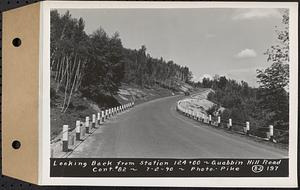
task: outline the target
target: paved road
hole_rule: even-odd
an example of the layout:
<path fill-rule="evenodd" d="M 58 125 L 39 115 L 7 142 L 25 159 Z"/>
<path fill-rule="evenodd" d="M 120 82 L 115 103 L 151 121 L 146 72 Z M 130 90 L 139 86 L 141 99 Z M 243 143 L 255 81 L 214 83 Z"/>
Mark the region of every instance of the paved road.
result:
<path fill-rule="evenodd" d="M 94 133 L 80 145 L 79 145 L 69 157 L 86 157 L 99 158 L 103 157 L 144 158 L 283 158 L 287 157 L 287 151 L 273 147 L 264 143 L 259 143 L 247 138 L 235 134 L 231 134 L 210 127 L 189 119 L 184 116 L 177 113 L 175 109 L 176 101 L 184 97 L 175 96 L 152 101 L 139 105 L 126 112 L 116 116 L 109 121 Z"/>

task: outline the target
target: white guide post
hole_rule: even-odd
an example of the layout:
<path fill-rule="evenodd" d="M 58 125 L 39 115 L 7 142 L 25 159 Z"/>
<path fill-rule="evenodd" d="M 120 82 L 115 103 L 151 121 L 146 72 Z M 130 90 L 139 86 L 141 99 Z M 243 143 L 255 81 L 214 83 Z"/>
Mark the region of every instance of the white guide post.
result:
<path fill-rule="evenodd" d="M 76 130 L 75 128 L 76 132 L 76 140 L 79 141 L 80 139 L 80 133 L 81 131 L 80 126 L 80 122 L 78 119 L 76 122 Z"/>
<path fill-rule="evenodd" d="M 272 142 L 274 138 L 274 129 L 273 125 L 269 125 L 269 129 L 270 139 Z"/>
<path fill-rule="evenodd" d="M 250 129 L 250 122 L 248 120 L 246 123 L 246 134 L 249 135 Z"/>
<path fill-rule="evenodd" d="M 99 111 L 97 114 L 97 122 L 99 126 L 101 123 L 101 113 Z"/>
<path fill-rule="evenodd" d="M 89 132 L 89 116 L 87 116 L 86 119 L 85 124 L 86 130 L 86 134 L 90 133 Z"/>
<path fill-rule="evenodd" d="M 232 119 L 230 117 L 228 127 L 230 130 L 232 127 Z"/>
<path fill-rule="evenodd" d="M 96 114 L 92 114 L 92 128 L 95 128 L 96 126 Z"/>
<path fill-rule="evenodd" d="M 105 112 L 103 111 L 101 111 L 101 116 L 102 124 L 104 122 L 105 118 Z"/>
<path fill-rule="evenodd" d="M 106 120 L 108 117 L 108 110 L 106 108 L 105 113 Z"/>
<path fill-rule="evenodd" d="M 63 152 L 68 152 L 68 143 L 69 133 L 68 135 L 69 126 L 67 125 L 63 125 L 63 128 L 62 141 L 63 142 L 62 149 Z"/>

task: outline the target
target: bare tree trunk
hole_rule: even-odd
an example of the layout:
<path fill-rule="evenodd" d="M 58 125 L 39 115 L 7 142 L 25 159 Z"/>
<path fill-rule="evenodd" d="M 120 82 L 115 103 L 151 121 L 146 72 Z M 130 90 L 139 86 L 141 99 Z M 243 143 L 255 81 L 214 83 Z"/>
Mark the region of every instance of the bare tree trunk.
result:
<path fill-rule="evenodd" d="M 58 71 L 55 77 L 55 81 L 58 82 L 59 81 L 59 77 L 61 72 L 63 63 L 65 58 L 65 57 L 66 56 L 62 57 L 59 59 L 58 59 L 57 63 L 58 61 L 57 65 L 57 69 Z"/>
<path fill-rule="evenodd" d="M 65 63 L 62 67 L 62 71 L 60 75 L 63 75 L 60 77 L 59 75 L 59 83 L 58 81 L 56 92 L 58 92 L 59 88 L 63 82 L 66 75 L 69 63 L 69 56 L 66 56 L 66 67 L 64 68 Z"/>
<path fill-rule="evenodd" d="M 66 101 L 67 92 L 69 83 L 69 74 L 68 70 L 69 66 L 69 60 L 67 57 L 66 70 L 65 68 L 66 78 L 65 90 L 64 95 L 64 102 L 63 103 L 61 112 L 63 112 Z"/>
<path fill-rule="evenodd" d="M 69 95 L 65 110 L 64 111 L 63 113 L 65 113 L 69 106 L 70 102 L 73 92 L 75 85 L 78 79 L 79 72 L 80 70 L 81 60 L 79 60 L 79 61 L 76 72 L 74 78 L 73 82 Z"/>

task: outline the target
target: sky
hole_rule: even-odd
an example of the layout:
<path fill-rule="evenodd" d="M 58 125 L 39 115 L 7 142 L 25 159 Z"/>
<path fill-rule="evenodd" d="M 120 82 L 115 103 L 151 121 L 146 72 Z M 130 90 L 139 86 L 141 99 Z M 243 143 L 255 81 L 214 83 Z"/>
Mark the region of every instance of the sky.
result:
<path fill-rule="evenodd" d="M 149 54 L 153 57 L 159 58 L 162 57 L 166 60 L 171 60 L 180 65 L 189 67 L 193 74 L 193 81 L 200 81 L 204 76 L 208 77 L 216 75 L 225 76 L 239 81 L 243 80 L 247 82 L 252 86 L 258 86 L 256 75 L 256 69 L 264 69 L 272 64 L 266 60 L 264 53 L 271 45 L 278 43 L 275 31 L 275 26 L 281 26 L 281 10 L 275 9 L 261 9 L 201 8 L 193 9 L 71 9 L 70 12 L 73 18 L 78 18 L 82 17 L 85 22 L 85 30 L 87 34 L 91 34 L 101 26 L 110 36 L 115 32 L 119 33 L 124 47 L 134 49 L 138 49 L 143 45 L 145 45 Z M 66 10 L 61 9 L 59 12 L 63 14 Z"/>

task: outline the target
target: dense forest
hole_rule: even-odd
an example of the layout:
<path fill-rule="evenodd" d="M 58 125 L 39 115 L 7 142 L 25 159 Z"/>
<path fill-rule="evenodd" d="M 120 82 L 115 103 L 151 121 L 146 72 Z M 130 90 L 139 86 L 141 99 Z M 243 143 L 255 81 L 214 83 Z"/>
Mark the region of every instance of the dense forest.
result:
<path fill-rule="evenodd" d="M 192 74 L 187 67 L 183 67 L 174 63 L 173 61 L 167 61 L 162 58 L 153 58 L 147 53 L 144 45 L 138 50 L 134 50 L 123 47 L 120 36 L 117 32 L 110 36 L 100 27 L 90 35 L 85 34 L 85 24 L 83 18 L 77 19 L 72 17 L 70 13 L 60 14 L 54 9 L 51 13 L 51 52 L 50 56 L 51 72 L 51 99 L 55 99 L 56 95 L 59 91 L 64 93 L 64 99 L 61 108 L 61 112 L 65 113 L 69 106 L 74 94 L 78 92 L 82 93 L 84 97 L 86 97 L 100 104 L 104 97 L 116 95 L 122 83 L 139 85 L 142 88 L 157 85 L 169 88 L 175 88 L 177 81 L 182 82 L 189 82 L 192 78 Z"/>
<path fill-rule="evenodd" d="M 216 103 L 218 105 L 209 110 L 212 113 L 219 114 L 224 119 L 232 118 L 235 121 L 243 123 L 246 121 L 250 121 L 251 125 L 255 127 L 266 127 L 269 125 L 274 125 L 275 129 L 279 129 L 283 131 L 287 131 L 289 127 L 289 93 L 288 89 L 289 79 L 289 30 L 288 25 L 289 21 L 288 12 L 283 12 L 282 23 L 284 26 L 282 29 L 276 28 L 275 32 L 277 32 L 278 44 L 272 45 L 265 53 L 267 60 L 272 65 L 264 70 L 257 70 L 257 80 L 259 84 L 258 88 L 250 87 L 247 83 L 243 81 L 240 83 L 234 80 L 228 79 L 223 76 L 216 76 L 212 79 L 204 78 L 202 82 L 197 85 L 208 88 L 212 88 L 215 92 L 208 95 L 208 99 Z M 216 112 L 220 106 L 227 108 L 221 113 Z"/>

